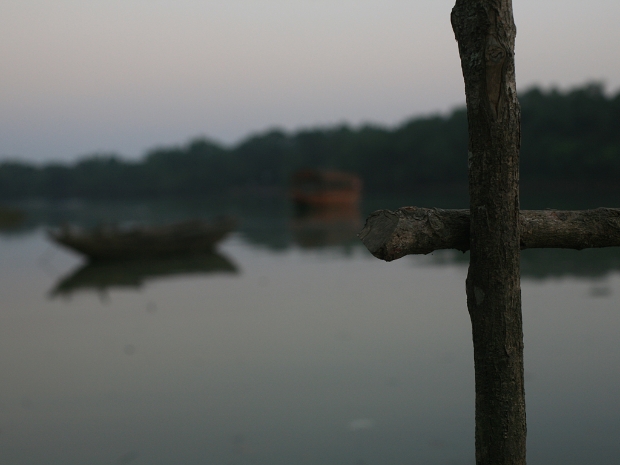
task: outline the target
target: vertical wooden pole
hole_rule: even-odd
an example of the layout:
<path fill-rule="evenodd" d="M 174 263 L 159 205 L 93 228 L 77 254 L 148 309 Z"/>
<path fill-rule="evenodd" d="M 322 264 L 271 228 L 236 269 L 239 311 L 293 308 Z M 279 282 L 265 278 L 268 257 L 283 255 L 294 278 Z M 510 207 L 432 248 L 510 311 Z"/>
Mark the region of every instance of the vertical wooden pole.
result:
<path fill-rule="evenodd" d="M 520 109 L 516 93 L 514 58 L 515 29 L 511 0 L 457 0 L 451 18 L 458 45 L 465 84 L 469 130 L 469 179 L 471 222 L 470 237 L 470 265 L 466 284 L 468 308 L 472 324 L 474 351 L 476 394 L 476 464 L 481 465 L 525 465 L 526 427 L 523 370 L 523 343 L 520 286 L 520 269 L 518 168 L 520 141 Z"/>

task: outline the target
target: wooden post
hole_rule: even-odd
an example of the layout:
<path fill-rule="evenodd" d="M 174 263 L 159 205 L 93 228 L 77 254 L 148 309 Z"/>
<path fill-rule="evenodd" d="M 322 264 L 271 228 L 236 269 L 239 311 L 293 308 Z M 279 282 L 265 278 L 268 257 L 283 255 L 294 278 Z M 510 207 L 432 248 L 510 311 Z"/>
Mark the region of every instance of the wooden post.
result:
<path fill-rule="evenodd" d="M 520 110 L 516 93 L 514 65 L 514 45 L 516 30 L 513 19 L 511 0 L 457 0 L 451 18 L 459 49 L 465 85 L 469 131 L 469 176 L 470 210 L 446 210 L 411 207 L 404 207 L 394 212 L 383 210 L 371 214 L 359 236 L 372 254 L 388 262 L 408 254 L 426 254 L 438 249 L 470 250 L 470 264 L 466 284 L 468 308 L 472 324 L 476 391 L 476 465 L 524 465 L 526 461 L 526 424 L 523 367 L 523 342 L 520 285 L 520 249 L 540 247 L 582 248 L 620 246 L 620 209 L 601 208 L 587 211 L 519 211 L 518 171 L 520 140 Z"/>
<path fill-rule="evenodd" d="M 457 0 L 451 16 L 452 25 L 458 44 L 465 87 L 469 133 L 470 263 L 466 284 L 468 308 L 472 324 L 474 352 L 476 396 L 476 464 L 481 465 L 523 465 L 526 461 L 526 431 L 520 279 L 519 195 L 520 109 L 516 92 L 514 61 L 515 28 L 511 0 Z"/>

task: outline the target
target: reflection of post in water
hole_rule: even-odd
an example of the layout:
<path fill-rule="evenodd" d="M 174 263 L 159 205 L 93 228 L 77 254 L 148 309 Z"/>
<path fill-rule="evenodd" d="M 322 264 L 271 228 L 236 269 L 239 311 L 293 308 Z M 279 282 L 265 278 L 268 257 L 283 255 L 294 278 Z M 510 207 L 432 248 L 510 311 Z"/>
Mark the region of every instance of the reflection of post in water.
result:
<path fill-rule="evenodd" d="M 129 260 L 97 261 L 88 263 L 69 275 L 61 279 L 50 293 L 50 297 L 61 296 L 68 296 L 79 290 L 94 290 L 104 294 L 108 289 L 117 287 L 126 288 L 139 288 L 149 279 L 179 275 L 197 275 L 219 273 L 238 273 L 237 267 L 225 256 L 216 252 L 211 253 L 155 258 L 138 258 Z"/>
<path fill-rule="evenodd" d="M 316 247 L 343 244 L 356 241 L 356 236 L 362 225 L 359 207 L 362 185 L 361 179 L 356 174 L 343 172 L 320 170 L 311 170 L 307 169 L 295 173 L 291 180 L 290 196 L 295 206 L 295 216 L 291 224 L 291 229 L 296 242 L 303 247 Z"/>

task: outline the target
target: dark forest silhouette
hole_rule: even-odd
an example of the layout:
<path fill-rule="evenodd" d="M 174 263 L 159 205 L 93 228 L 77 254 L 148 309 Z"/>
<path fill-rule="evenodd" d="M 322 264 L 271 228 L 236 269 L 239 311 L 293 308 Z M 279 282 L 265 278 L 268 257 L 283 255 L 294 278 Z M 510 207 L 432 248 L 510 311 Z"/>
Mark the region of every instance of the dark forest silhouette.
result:
<path fill-rule="evenodd" d="M 71 164 L 52 163 L 41 166 L 15 161 L 0 163 L 0 199 L 16 199 L 29 197 L 50 198 L 130 198 L 183 197 L 242 192 L 274 192 L 286 187 L 293 172 L 302 168 L 333 168 L 358 173 L 364 180 L 364 190 L 369 193 L 408 193 L 439 186 L 462 186 L 464 193 L 467 183 L 467 125 L 465 109 L 461 108 L 446 116 L 434 116 L 412 119 L 393 130 L 369 125 L 354 129 L 347 126 L 304 130 L 290 134 L 276 130 L 252 136 L 233 147 L 225 147 L 209 140 L 197 139 L 185 146 L 157 148 L 149 152 L 140 161 L 128 161 L 117 155 L 91 155 Z M 592 83 L 570 91 L 532 89 L 521 94 L 522 122 L 521 185 L 565 186 L 577 184 L 615 187 L 620 173 L 620 94 L 607 96 L 601 84 Z"/>

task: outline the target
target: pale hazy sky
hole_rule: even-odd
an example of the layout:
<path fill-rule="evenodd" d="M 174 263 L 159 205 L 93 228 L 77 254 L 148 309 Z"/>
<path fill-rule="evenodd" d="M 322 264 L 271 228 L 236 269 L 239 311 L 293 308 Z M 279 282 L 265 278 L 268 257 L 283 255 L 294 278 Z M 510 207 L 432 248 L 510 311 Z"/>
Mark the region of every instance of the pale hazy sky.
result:
<path fill-rule="evenodd" d="M 448 17 L 455 0 L 2 0 L 0 7 L 0 159 L 68 160 L 96 152 L 116 152 L 135 159 L 154 146 L 183 144 L 196 136 L 206 136 L 226 144 L 237 142 L 249 134 L 275 127 L 290 129 L 346 123 L 357 125 L 364 122 L 393 126 L 412 116 L 446 111 L 465 102 L 457 48 Z M 571 87 L 593 80 L 603 81 L 613 93 L 620 88 L 620 2 L 616 0 L 513 0 L 517 28 L 516 63 L 519 90 L 533 85 Z"/>

